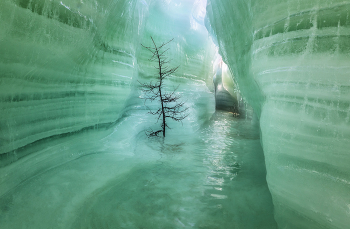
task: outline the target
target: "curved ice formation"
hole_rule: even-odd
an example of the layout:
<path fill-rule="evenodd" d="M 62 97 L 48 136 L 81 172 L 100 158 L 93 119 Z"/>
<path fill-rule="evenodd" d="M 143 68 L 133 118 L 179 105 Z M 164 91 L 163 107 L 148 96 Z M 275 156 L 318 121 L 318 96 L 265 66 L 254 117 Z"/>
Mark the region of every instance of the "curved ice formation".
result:
<path fill-rule="evenodd" d="M 213 60 L 217 50 L 213 43 L 219 46 L 219 52 L 235 77 L 235 82 L 244 98 L 254 109 L 260 120 L 261 140 L 265 157 L 269 190 L 272 195 L 275 218 L 280 228 L 346 228 L 350 223 L 350 178 L 349 165 L 350 131 L 349 72 L 350 1 L 346 0 L 271 0 L 265 1 L 207 0 L 207 17 L 203 18 L 205 1 L 167 0 L 0 0 L 0 212 L 0 221 L 9 227 L 22 224 L 11 219 L 26 216 L 28 221 L 46 226 L 58 221 L 57 226 L 63 228 L 67 225 L 86 226 L 70 214 L 76 206 L 93 206 L 80 212 L 82 216 L 92 213 L 98 217 L 99 202 L 84 205 L 80 203 L 101 199 L 107 203 L 114 190 L 121 191 L 117 186 L 129 174 L 144 174 L 150 171 L 150 179 L 128 186 L 130 190 L 154 184 L 159 166 L 172 174 L 178 173 L 177 162 L 186 171 L 185 178 L 193 170 L 186 170 L 195 164 L 201 173 L 195 173 L 196 183 L 186 179 L 183 189 L 201 181 L 204 172 L 216 183 L 204 191 L 197 186 L 183 192 L 208 194 L 204 204 L 217 203 L 235 196 L 249 199 L 234 206 L 217 204 L 215 208 L 204 210 L 209 214 L 223 213 L 222 218 L 237 225 L 254 225 L 262 221 L 267 229 L 275 226 L 271 213 L 272 206 L 264 177 L 263 163 L 259 148 L 259 137 L 255 127 L 247 132 L 239 128 L 248 124 L 243 119 L 233 123 L 229 131 L 224 124 L 229 122 L 227 117 L 221 120 L 211 120 L 213 96 L 212 92 Z M 181 65 L 180 70 L 167 83 L 170 90 L 180 84 L 180 93 L 189 100 L 191 114 L 184 127 L 174 129 L 174 136 L 191 137 L 184 140 L 186 147 L 173 143 L 168 145 L 171 153 L 156 150 L 142 140 L 142 129 L 154 121 L 145 116 L 145 104 L 139 103 L 137 81 L 152 80 L 151 69 L 145 50 L 141 49 L 140 43 L 148 45 L 151 35 L 160 43 L 174 38 L 170 52 L 174 65 Z M 256 217 L 246 216 L 242 222 L 238 205 L 246 212 L 251 212 L 246 203 L 254 204 L 258 221 L 249 220 Z M 192 219 L 184 220 L 177 216 L 167 225 L 194 226 Z M 47 208 L 53 212 L 59 208 L 62 218 L 42 217 Z M 196 152 L 208 150 L 208 168 L 203 167 L 203 161 Z M 242 187 L 230 187 L 221 194 L 223 184 L 231 179 Z M 242 174 L 254 179 L 240 179 L 241 164 L 254 169 Z M 223 206 L 233 208 L 236 215 L 227 220 Z M 211 219 L 193 214 L 204 222 L 201 226 L 215 226 Z M 176 162 L 164 160 L 157 164 L 159 154 L 176 158 Z M 222 123 L 218 126 L 212 124 L 213 133 L 203 128 L 209 121 Z M 192 208 L 200 201 L 192 199 L 186 207 Z M 211 142 L 219 143 L 213 150 L 206 146 Z M 252 148 L 248 156 L 238 149 Z M 172 187 L 172 194 L 180 201 L 176 188 Z M 171 200 L 166 191 L 161 193 L 165 199 Z M 28 213 L 36 212 L 35 217 L 28 219 Z M 164 178 L 158 185 L 170 183 Z M 232 148 L 240 153 L 233 155 Z M 115 128 L 102 129 L 117 124 Z M 250 193 L 260 198 L 252 199 Z M 174 167 L 163 167 L 167 163 Z M 145 148 L 148 154 L 142 154 Z"/>
<path fill-rule="evenodd" d="M 244 1 L 218 1 L 208 0 L 207 13 L 210 22 L 207 26 L 217 40 L 221 54 L 233 73 L 243 96 L 260 116 L 261 134 L 267 169 L 267 179 L 275 207 L 275 216 L 280 228 L 346 228 L 350 223 L 350 184 L 349 155 L 350 139 L 350 100 L 349 87 L 350 61 L 349 24 L 350 2 L 341 0 L 333 1 L 300 1 L 296 0 Z"/>
<path fill-rule="evenodd" d="M 43 1 L 39 0 L 29 1 L 15 1 L 5 0 L 0 3 L 1 12 L 0 17 L 1 80 L 0 87 L 1 98 L 0 139 L 0 153 L 5 164 L 24 156 L 14 151 L 37 141 L 61 134 L 69 133 L 98 125 L 114 122 L 118 118 L 130 91 L 130 86 L 135 69 L 135 45 L 140 41 L 136 35 L 142 28 L 145 8 L 140 6 L 137 1 L 130 2 L 120 1 L 81 2 L 75 1 Z"/>

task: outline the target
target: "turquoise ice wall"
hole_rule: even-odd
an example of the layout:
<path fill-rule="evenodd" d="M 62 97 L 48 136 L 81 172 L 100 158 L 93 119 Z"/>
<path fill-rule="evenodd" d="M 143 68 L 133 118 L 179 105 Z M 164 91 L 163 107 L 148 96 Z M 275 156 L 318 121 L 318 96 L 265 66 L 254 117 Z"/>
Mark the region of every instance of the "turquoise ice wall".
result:
<path fill-rule="evenodd" d="M 147 9 L 147 3 L 143 1 L 79 1 L 11 0 L 1 0 L 0 5 L 0 67 L 1 71 L 0 84 L 0 152 L 2 163 L 6 164 L 24 156 L 15 152 L 20 148 L 42 139 L 116 121 L 129 94 L 131 81 L 135 71 L 135 51 L 139 43 L 144 19 Z"/>
<path fill-rule="evenodd" d="M 273 199 L 276 220 L 281 228 L 346 228 L 350 223 L 350 172 L 349 168 L 350 128 L 350 92 L 349 87 L 350 37 L 350 1 L 294 0 L 268 1 L 208 0 L 206 25 L 224 60 L 228 65 L 243 96 L 259 116 L 263 148 L 267 167 L 267 180 Z M 186 91 L 204 90 L 206 83 L 209 87 L 215 49 L 202 25 L 201 1 L 101 0 L 80 1 L 76 0 L 0 0 L 0 166 L 5 166 L 31 153 L 31 145 L 86 129 L 103 127 L 115 123 L 125 110 L 139 104 L 136 79 L 143 80 L 152 78 L 148 70 L 152 68 L 147 61 L 147 52 L 140 48 L 140 43 L 150 44 L 149 35 L 153 36 L 158 43 L 174 38 L 170 52 L 175 64 L 183 66 L 169 82 L 169 86 L 181 84 L 184 96 Z M 28 169 L 18 179 L 2 176 L 2 183 L 13 181 L 9 187 L 14 187 L 29 176 Z M 196 106 L 206 107 L 206 102 L 196 98 L 196 104 L 189 103 L 195 117 Z M 192 122 L 193 127 L 199 123 Z"/>
<path fill-rule="evenodd" d="M 130 97 L 138 97 L 137 79 L 142 79 L 152 66 L 148 67 L 147 54 L 141 47 L 140 43 L 149 44 L 152 35 L 158 44 L 174 38 L 169 55 L 174 59 L 173 65 L 181 65 L 178 75 L 181 83 L 187 83 L 186 79 L 201 80 L 208 82 L 208 75 L 212 76 L 211 59 L 215 51 L 202 22 L 204 6 L 195 1 L 184 1 L 179 4 L 171 1 L 119 0 L 90 0 L 86 1 L 70 0 L 61 1 L 37 0 L 2 0 L 0 4 L 0 67 L 1 71 L 0 84 L 0 156 L 2 165 L 8 164 L 30 153 L 22 148 L 31 144 L 57 136 L 91 128 L 97 128 L 109 125 L 117 120 L 128 105 Z"/>
<path fill-rule="evenodd" d="M 293 0 L 247 1 L 238 1 L 234 0 L 220 1 L 208 0 L 207 11 L 208 21 L 207 26 L 217 40 L 223 58 L 233 73 L 243 96 L 254 108 L 259 115 L 262 140 L 267 169 L 267 180 L 273 199 L 275 210 L 275 216 L 280 228 L 347 228 L 350 223 L 350 171 L 349 167 L 350 157 L 350 77 L 350 18 L 350 1 L 337 0 L 333 1 L 310 0 L 306 1 Z"/>

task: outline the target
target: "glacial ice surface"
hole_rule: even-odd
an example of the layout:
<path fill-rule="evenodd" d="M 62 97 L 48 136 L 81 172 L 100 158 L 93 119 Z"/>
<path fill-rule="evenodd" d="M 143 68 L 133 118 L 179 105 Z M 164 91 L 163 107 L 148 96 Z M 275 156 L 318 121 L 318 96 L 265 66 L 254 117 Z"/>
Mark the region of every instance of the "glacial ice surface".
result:
<path fill-rule="evenodd" d="M 230 228 L 277 228 L 273 215 L 273 208 L 270 194 L 267 187 L 263 152 L 261 147 L 257 122 L 253 120 L 234 118 L 231 113 L 221 112 L 214 112 L 213 94 L 204 88 L 201 92 L 195 91 L 190 93 L 203 121 L 201 127 L 189 124 L 197 118 L 194 113 L 181 125 L 174 126 L 165 139 L 148 139 L 143 132 L 144 128 L 153 123 L 155 118 L 148 115 L 144 109 L 135 109 L 124 116 L 114 128 L 90 130 L 73 135 L 49 141 L 36 147 L 36 152 L 12 164 L 0 169 L 0 173 L 11 177 L 13 182 L 26 178 L 14 188 L 3 194 L 0 200 L 1 211 L 0 222 L 1 228 L 49 228 L 53 225 L 57 228 Z"/>
<path fill-rule="evenodd" d="M 206 25 L 218 44 L 220 53 L 232 72 L 242 95 L 254 109 L 260 119 L 261 137 L 266 163 L 268 185 L 271 192 L 274 205 L 275 218 L 280 228 L 347 228 L 350 224 L 350 172 L 349 168 L 350 158 L 349 150 L 350 146 L 350 44 L 349 40 L 350 26 L 349 14 L 350 10 L 350 2 L 341 0 L 327 1 L 310 0 L 306 1 L 292 0 L 245 1 L 233 0 L 208 0 Z"/>
<path fill-rule="evenodd" d="M 279 0 L 256 1 L 221 0 L 217 1 L 174 0 L 0 0 L 0 228 L 50 228 L 53 224 L 59 228 L 105 228 L 172 227 L 227 228 L 233 225 L 239 228 L 275 228 L 277 223 L 280 228 L 346 228 L 350 223 L 349 148 L 350 144 L 349 59 L 349 20 L 350 4 L 348 0 L 319 1 Z M 146 139 L 143 130 L 157 124 L 147 113 L 146 105 L 151 107 L 156 105 L 141 103 L 137 79 L 142 82 L 154 80 L 153 67 L 148 61 L 149 56 L 139 43 L 150 45 L 150 35 L 158 44 L 174 38 L 169 51 L 173 64 L 182 66 L 166 83 L 168 91 L 180 84 L 179 93 L 189 106 L 190 115 L 183 124 L 168 122 L 172 129 L 164 142 Z M 235 83 L 244 99 L 254 110 L 257 118 L 235 119 L 228 113 L 214 113 L 214 104 L 212 78 L 215 72 L 213 66 L 218 53 L 215 45 L 231 72 Z M 230 94 L 235 90 L 228 86 Z"/>
<path fill-rule="evenodd" d="M 234 118 L 231 113 L 215 113 L 215 106 L 212 81 L 214 73 L 213 62 L 217 55 L 217 49 L 204 26 L 205 1 L 97 0 L 78 1 L 74 0 L 1 0 L 0 5 L 0 157 L 0 229 L 25 228 L 231 228 L 276 228 L 271 197 L 266 182 L 266 173 L 257 120 Z M 170 129 L 165 139 L 147 139 L 144 129 L 158 125 L 154 117 L 148 113 L 147 106 L 152 108 L 158 105 L 143 102 L 138 83 L 155 80 L 153 65 L 149 63 L 149 53 L 139 44 L 150 45 L 150 35 L 159 44 L 174 38 L 170 45 L 168 54 L 172 59 L 171 65 L 180 65 L 179 71 L 167 80 L 165 90 L 171 90 L 180 84 L 178 92 L 189 108 L 189 116 L 181 123 L 169 122 Z"/>

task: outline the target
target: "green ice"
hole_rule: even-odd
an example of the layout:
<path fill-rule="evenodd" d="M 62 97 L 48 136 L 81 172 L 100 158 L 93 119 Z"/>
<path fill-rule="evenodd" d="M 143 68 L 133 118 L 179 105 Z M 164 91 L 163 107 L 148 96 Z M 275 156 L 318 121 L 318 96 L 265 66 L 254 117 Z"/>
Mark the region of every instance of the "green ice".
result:
<path fill-rule="evenodd" d="M 350 0 L 269 0 L 263 1 L 247 0 L 0 0 L 0 228 L 266 228 L 347 228 L 350 223 L 350 183 L 349 156 L 350 140 L 349 22 Z M 174 39 L 168 52 L 174 66 L 180 65 L 179 71 L 166 81 L 169 91 L 180 84 L 178 92 L 186 102 L 190 114 L 183 123 L 168 123 L 172 127 L 166 139 L 148 139 L 144 133 L 145 129 L 157 124 L 146 108 L 157 105 L 142 102 L 138 81 L 145 82 L 154 80 L 153 65 L 148 61 L 149 55 L 139 44 L 150 45 L 150 35 L 159 43 Z M 235 118 L 232 113 L 216 112 L 213 81 L 221 57 L 227 67 L 222 74 L 222 85 L 237 101 L 243 115 Z"/>
<path fill-rule="evenodd" d="M 260 145 L 258 127 L 253 120 L 239 119 L 226 112 L 213 112 L 213 106 L 206 114 L 207 121 L 194 133 L 192 128 L 176 129 L 168 133 L 169 138 L 149 140 L 141 130 L 144 128 L 144 111 L 137 111 L 123 118 L 115 128 L 108 130 L 92 130 L 69 137 L 57 139 L 37 147 L 35 152 L 23 162 L 19 161 L 0 170 L 2 174 L 11 174 L 12 179 L 20 179 L 26 174 L 27 179 L 10 191 L 2 195 L 0 203 L 2 207 L 0 222 L 3 228 L 49 228 L 53 225 L 57 228 L 264 228 L 277 228 L 273 215 L 273 208 L 270 194 L 267 187 L 263 153 Z M 137 136 L 132 134 L 140 132 Z"/>
<path fill-rule="evenodd" d="M 207 27 L 216 38 L 219 50 L 232 72 L 243 96 L 254 109 L 260 118 L 261 137 L 266 163 L 268 185 L 273 199 L 276 220 L 280 228 L 347 228 L 350 223 L 350 172 L 349 168 L 350 126 L 350 92 L 349 75 L 350 71 L 349 14 L 350 1 L 287 0 L 249 1 L 222 1 L 208 0 L 207 15 Z"/>

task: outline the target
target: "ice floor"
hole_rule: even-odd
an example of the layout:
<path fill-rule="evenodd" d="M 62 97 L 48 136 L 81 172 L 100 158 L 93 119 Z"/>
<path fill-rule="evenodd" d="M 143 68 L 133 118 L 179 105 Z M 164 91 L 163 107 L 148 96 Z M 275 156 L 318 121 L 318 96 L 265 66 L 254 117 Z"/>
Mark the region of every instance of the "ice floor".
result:
<path fill-rule="evenodd" d="M 37 152 L 1 169 L 2 179 L 10 178 L 1 189 L 3 193 L 0 203 L 0 225 L 1 229 L 30 228 L 42 229 L 53 228 L 175 228 L 276 228 L 271 197 L 265 179 L 266 174 L 263 153 L 260 143 L 258 126 L 251 120 L 234 118 L 231 113 L 217 112 L 194 133 L 184 134 L 175 138 L 170 135 L 163 141 L 159 139 L 147 139 L 142 131 L 135 135 L 127 133 L 137 133 L 135 122 L 142 116 L 125 116 L 119 124 L 111 129 L 91 130 L 63 138 L 56 139 L 36 147 Z"/>

